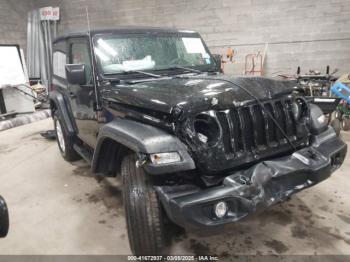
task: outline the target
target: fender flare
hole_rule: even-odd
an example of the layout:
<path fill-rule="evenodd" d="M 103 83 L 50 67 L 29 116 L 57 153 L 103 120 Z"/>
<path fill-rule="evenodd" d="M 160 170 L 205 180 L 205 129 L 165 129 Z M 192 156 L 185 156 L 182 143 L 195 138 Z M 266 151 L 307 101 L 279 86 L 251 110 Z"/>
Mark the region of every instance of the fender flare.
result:
<path fill-rule="evenodd" d="M 92 162 L 92 172 L 95 173 L 97 172 L 100 153 L 103 143 L 110 139 L 137 153 L 149 155 L 153 153 L 172 152 L 178 152 L 181 157 L 181 161 L 168 164 L 154 165 L 148 161 L 143 165 L 147 173 L 154 174 L 163 174 L 195 169 L 195 164 L 186 147 L 177 137 L 166 132 L 156 127 L 134 121 L 128 119 L 118 118 L 101 127 L 94 152 Z"/>
<path fill-rule="evenodd" d="M 52 103 L 54 104 L 59 113 L 62 118 L 64 127 L 68 133 L 69 135 L 73 135 L 77 133 L 77 130 L 74 121 L 71 119 L 74 119 L 71 112 L 67 107 L 67 103 L 65 101 L 64 97 L 61 93 L 56 91 L 52 91 L 49 96 L 50 102 L 51 113 L 53 113 L 53 108 Z"/>

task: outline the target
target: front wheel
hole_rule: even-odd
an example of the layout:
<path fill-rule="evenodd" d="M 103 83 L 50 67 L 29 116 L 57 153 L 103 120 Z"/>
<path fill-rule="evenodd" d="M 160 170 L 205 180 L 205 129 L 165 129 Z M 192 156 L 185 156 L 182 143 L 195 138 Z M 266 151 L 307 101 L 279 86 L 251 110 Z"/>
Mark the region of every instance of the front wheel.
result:
<path fill-rule="evenodd" d="M 136 166 L 136 160 L 137 158 L 135 154 L 129 154 L 122 160 L 121 170 L 123 185 L 123 195 L 126 218 L 130 247 L 134 255 L 156 255 L 161 253 L 164 246 L 164 226 L 162 209 L 156 193 L 151 184 L 147 175 L 142 168 Z"/>

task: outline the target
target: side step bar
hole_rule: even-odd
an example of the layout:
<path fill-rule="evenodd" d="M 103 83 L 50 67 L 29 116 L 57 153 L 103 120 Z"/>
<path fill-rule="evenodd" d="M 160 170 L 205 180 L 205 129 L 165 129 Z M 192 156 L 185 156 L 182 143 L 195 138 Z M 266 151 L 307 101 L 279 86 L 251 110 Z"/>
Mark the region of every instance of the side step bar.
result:
<path fill-rule="evenodd" d="M 74 143 L 73 148 L 82 158 L 83 158 L 91 165 L 93 155 L 92 154 L 89 150 L 86 149 L 75 144 Z"/>

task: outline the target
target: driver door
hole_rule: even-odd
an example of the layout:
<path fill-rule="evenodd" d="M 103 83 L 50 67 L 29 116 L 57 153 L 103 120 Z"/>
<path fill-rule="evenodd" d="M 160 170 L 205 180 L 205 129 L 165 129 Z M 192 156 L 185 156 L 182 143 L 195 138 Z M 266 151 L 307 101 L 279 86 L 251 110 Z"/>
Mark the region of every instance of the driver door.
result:
<path fill-rule="evenodd" d="M 98 129 L 97 116 L 95 108 L 96 108 L 96 95 L 94 85 L 92 70 L 90 50 L 88 39 L 84 38 L 74 38 L 69 41 L 69 51 L 70 55 L 69 64 L 85 64 L 85 75 L 86 83 L 82 85 L 69 84 L 69 97 L 72 110 L 78 130 L 78 137 L 90 146 L 95 147 Z"/>

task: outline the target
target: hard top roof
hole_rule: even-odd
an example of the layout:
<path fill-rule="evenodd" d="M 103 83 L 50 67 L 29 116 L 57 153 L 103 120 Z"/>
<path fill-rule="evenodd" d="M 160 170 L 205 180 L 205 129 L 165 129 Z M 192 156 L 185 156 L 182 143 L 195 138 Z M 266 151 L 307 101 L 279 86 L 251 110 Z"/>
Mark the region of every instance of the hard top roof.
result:
<path fill-rule="evenodd" d="M 105 28 L 91 29 L 90 31 L 91 35 L 103 34 L 116 33 L 170 33 L 185 33 L 194 34 L 198 32 L 187 30 L 182 30 L 171 28 L 154 27 L 138 26 L 119 26 L 117 27 L 109 28 Z M 84 30 L 80 30 L 67 32 L 58 37 L 53 41 L 55 42 L 67 39 L 68 38 L 86 36 L 88 35 L 88 30 L 86 29 Z"/>

